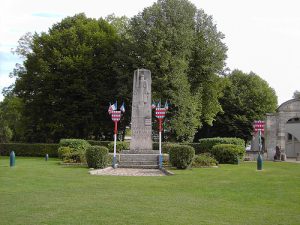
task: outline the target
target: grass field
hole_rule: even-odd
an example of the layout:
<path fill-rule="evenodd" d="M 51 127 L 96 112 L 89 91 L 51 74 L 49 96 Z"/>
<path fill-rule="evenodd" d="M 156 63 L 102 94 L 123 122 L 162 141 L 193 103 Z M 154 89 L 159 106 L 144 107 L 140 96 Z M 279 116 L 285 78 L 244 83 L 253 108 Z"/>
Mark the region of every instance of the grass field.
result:
<path fill-rule="evenodd" d="M 239 165 L 222 165 L 218 168 L 183 170 L 174 170 L 175 176 L 155 177 L 131 177 L 89 176 L 87 168 L 66 167 L 59 165 L 59 161 L 55 159 L 45 162 L 43 158 L 16 158 L 16 167 L 9 168 L 9 157 L 0 157 L 0 224 L 6 225 L 13 224 L 27 225 L 32 224 L 85 224 L 102 224 L 106 225 L 115 224 L 173 224 L 182 224 L 186 225 L 195 224 L 262 225 L 295 225 L 300 224 L 300 164 L 264 162 L 264 171 L 256 171 L 256 163 L 243 163 Z"/>

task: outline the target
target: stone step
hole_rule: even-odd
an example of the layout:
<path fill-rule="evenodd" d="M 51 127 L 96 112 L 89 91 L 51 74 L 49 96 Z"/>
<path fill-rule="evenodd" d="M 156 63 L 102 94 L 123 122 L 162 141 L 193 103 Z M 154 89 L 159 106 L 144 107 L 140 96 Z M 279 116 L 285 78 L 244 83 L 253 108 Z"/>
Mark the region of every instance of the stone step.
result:
<path fill-rule="evenodd" d="M 118 168 L 129 168 L 144 169 L 157 169 L 160 167 L 157 165 L 128 165 L 118 164 Z"/>
<path fill-rule="evenodd" d="M 156 161 L 157 163 L 159 155 L 155 154 L 121 154 L 119 155 L 119 159 L 120 163 L 122 161 L 151 161 L 155 162 Z"/>
<path fill-rule="evenodd" d="M 121 161 L 120 160 L 119 165 L 125 165 L 123 166 L 130 165 L 138 165 L 136 166 L 141 165 L 158 165 L 158 162 L 156 161 Z"/>
<path fill-rule="evenodd" d="M 123 150 L 122 149 L 121 154 L 159 154 L 159 150 Z"/>

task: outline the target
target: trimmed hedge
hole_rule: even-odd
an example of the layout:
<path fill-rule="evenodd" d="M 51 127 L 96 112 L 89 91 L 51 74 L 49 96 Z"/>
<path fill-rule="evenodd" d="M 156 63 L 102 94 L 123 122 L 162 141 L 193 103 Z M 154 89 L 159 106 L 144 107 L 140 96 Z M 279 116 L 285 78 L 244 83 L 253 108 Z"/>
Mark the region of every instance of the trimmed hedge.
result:
<path fill-rule="evenodd" d="M 213 146 L 220 144 L 231 144 L 243 147 L 244 149 L 245 144 L 244 140 L 239 138 L 225 138 L 218 137 L 214 138 L 207 138 L 201 139 L 199 140 L 199 144 L 197 147 L 196 155 L 197 154 L 198 154 L 206 152 L 211 152 Z"/>
<path fill-rule="evenodd" d="M 80 139 L 61 139 L 59 143 L 60 147 L 69 147 L 74 149 L 78 151 L 83 150 L 85 151 L 90 145 L 86 140 Z"/>
<path fill-rule="evenodd" d="M 108 150 L 109 149 L 103 146 L 91 146 L 87 148 L 86 153 L 86 160 L 89 168 L 93 168 L 95 169 L 100 168 L 104 168 L 107 166 L 109 157 Z"/>
<path fill-rule="evenodd" d="M 110 141 L 104 141 L 90 140 L 85 140 L 92 146 L 96 146 L 94 145 L 98 146 L 102 146 L 106 147 L 112 142 Z"/>
<path fill-rule="evenodd" d="M 122 151 L 120 150 L 129 150 L 130 144 L 131 143 L 127 142 L 117 141 L 116 146 L 116 152 L 118 153 Z M 109 150 L 109 152 L 114 152 L 114 142 L 110 142 L 107 146 L 107 147 Z"/>
<path fill-rule="evenodd" d="M 20 156 L 39 157 L 43 157 L 47 154 L 51 157 L 57 157 L 58 155 L 58 149 L 59 145 L 57 144 L 50 144 L 36 143 L 32 144 L 24 143 L 0 143 L 0 155 L 5 156 L 9 156 L 10 152 L 13 151 L 15 152 L 16 156 Z"/>
<path fill-rule="evenodd" d="M 203 154 L 196 155 L 193 160 L 192 165 L 192 167 L 197 168 L 205 167 L 209 167 L 218 165 L 218 163 L 216 159 L 209 153 L 201 153 Z"/>
<path fill-rule="evenodd" d="M 173 144 L 172 146 L 170 143 L 169 148 L 169 160 L 172 166 L 176 167 L 178 169 L 185 169 L 190 166 L 192 162 L 195 155 L 195 151 L 193 147 L 186 145 Z"/>
<path fill-rule="evenodd" d="M 86 140 L 80 139 L 61 139 L 59 143 L 60 149 L 59 147 L 59 151 L 61 151 L 61 148 L 69 147 L 70 151 L 71 152 L 66 153 L 63 155 L 62 156 L 64 162 L 70 162 L 83 163 L 86 161 L 85 156 L 86 149 L 91 146 Z"/>
<path fill-rule="evenodd" d="M 238 164 L 239 162 L 239 160 L 243 159 L 245 152 L 245 151 L 244 147 L 236 145 L 230 144 L 218 144 L 220 145 L 216 145 L 212 148 L 211 152 L 217 161 L 220 163 Z"/>

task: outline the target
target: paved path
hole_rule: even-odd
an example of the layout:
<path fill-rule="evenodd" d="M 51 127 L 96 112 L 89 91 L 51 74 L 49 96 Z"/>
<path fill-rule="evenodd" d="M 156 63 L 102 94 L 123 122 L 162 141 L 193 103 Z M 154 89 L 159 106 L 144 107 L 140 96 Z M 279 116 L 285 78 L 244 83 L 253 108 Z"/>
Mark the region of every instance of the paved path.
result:
<path fill-rule="evenodd" d="M 112 167 L 108 167 L 104 169 L 98 169 L 89 171 L 90 174 L 93 175 L 102 175 L 121 176 L 165 176 L 166 174 L 160 170 L 158 169 L 139 169 L 121 168 L 113 169 Z"/>

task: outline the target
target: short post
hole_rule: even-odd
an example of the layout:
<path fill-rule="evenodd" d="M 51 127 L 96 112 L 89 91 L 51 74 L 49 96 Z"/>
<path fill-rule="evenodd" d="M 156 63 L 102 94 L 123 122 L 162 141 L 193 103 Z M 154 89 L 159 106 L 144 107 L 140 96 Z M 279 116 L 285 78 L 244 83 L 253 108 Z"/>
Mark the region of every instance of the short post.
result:
<path fill-rule="evenodd" d="M 45 156 L 45 161 L 48 161 L 49 155 L 47 153 Z"/>
<path fill-rule="evenodd" d="M 15 155 L 14 151 L 11 151 L 10 156 L 10 167 L 14 167 L 15 165 Z"/>

